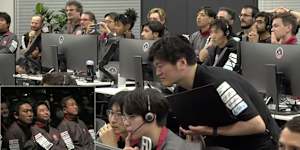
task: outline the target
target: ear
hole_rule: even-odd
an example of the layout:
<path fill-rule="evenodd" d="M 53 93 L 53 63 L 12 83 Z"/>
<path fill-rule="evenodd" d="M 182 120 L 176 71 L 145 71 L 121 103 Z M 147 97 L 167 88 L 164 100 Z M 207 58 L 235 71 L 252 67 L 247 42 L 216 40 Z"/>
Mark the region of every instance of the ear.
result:
<path fill-rule="evenodd" d="M 130 28 L 130 24 L 126 24 L 125 27 L 125 28 L 127 32 Z"/>
<path fill-rule="evenodd" d="M 13 114 L 16 120 L 17 119 L 19 118 L 16 112 L 13 113 Z"/>
<path fill-rule="evenodd" d="M 186 58 L 180 58 L 177 62 L 176 64 L 177 68 L 177 69 L 181 70 L 185 69 L 187 65 L 187 61 Z"/>
<path fill-rule="evenodd" d="M 159 37 L 159 33 L 157 32 L 153 32 L 154 39 L 158 38 Z"/>
<path fill-rule="evenodd" d="M 63 108 L 63 112 L 66 113 L 68 112 L 66 110 L 64 106 Z"/>
<path fill-rule="evenodd" d="M 286 28 L 288 29 L 288 32 L 292 32 L 292 25 L 290 23 L 289 26 L 288 24 Z"/>

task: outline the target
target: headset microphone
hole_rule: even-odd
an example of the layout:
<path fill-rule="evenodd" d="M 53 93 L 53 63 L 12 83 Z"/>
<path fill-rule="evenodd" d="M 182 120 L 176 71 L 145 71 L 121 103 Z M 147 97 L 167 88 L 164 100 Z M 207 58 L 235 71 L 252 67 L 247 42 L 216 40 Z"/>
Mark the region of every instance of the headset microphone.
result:
<path fill-rule="evenodd" d="M 145 123 L 144 121 L 143 123 L 136 128 L 131 132 L 133 134 L 141 128 Z"/>

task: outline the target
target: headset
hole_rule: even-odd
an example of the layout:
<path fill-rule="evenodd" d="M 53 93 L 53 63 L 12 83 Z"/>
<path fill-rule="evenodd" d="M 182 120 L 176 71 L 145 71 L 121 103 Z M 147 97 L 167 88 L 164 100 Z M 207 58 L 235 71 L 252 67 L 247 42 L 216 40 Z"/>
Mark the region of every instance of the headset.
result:
<path fill-rule="evenodd" d="M 272 16 L 270 15 L 266 15 L 265 18 L 266 24 L 265 22 L 265 27 L 266 31 L 269 31 L 270 32 L 272 28 Z"/>
<path fill-rule="evenodd" d="M 147 106 L 148 112 L 145 114 L 144 119 L 146 123 L 150 123 L 154 121 L 155 117 L 155 115 L 151 112 L 151 108 L 150 97 L 151 96 L 147 95 Z"/>
<path fill-rule="evenodd" d="M 226 25 L 226 30 L 224 32 L 225 36 L 228 37 L 231 35 L 230 27 L 229 26 L 227 22 Z"/>

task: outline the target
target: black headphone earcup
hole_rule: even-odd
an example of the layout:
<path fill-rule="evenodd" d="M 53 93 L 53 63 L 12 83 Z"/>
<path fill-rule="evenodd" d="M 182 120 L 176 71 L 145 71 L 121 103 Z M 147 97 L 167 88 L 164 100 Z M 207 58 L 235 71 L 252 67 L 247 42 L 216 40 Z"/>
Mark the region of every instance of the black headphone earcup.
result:
<path fill-rule="evenodd" d="M 155 117 L 153 113 L 149 112 L 144 116 L 145 121 L 148 123 L 150 123 L 154 121 Z"/>

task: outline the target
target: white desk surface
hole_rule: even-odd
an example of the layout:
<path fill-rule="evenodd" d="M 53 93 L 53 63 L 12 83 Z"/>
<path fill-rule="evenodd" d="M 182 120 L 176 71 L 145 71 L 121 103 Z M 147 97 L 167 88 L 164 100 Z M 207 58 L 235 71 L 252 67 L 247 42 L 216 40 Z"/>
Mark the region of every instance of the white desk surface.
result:
<path fill-rule="evenodd" d="M 135 89 L 135 86 L 131 86 L 133 87 L 127 87 L 117 88 L 109 87 L 105 88 L 107 87 L 99 88 L 95 88 L 95 92 L 97 93 L 109 95 L 114 95 L 121 91 L 131 91 Z"/>
<path fill-rule="evenodd" d="M 300 116 L 300 114 L 290 115 L 283 115 L 271 114 L 274 119 L 279 120 L 288 121 L 297 116 Z"/>
<path fill-rule="evenodd" d="M 82 86 L 109 86 L 113 84 L 112 82 L 102 82 L 98 80 L 94 80 L 94 82 L 87 82 L 86 80 L 82 79 L 76 79 L 77 85 Z M 42 81 L 42 75 L 35 75 L 21 74 L 17 74 L 13 76 L 16 78 L 26 79 L 29 80 Z M 130 82 L 128 83 L 126 84 L 128 84 L 132 83 Z"/>

